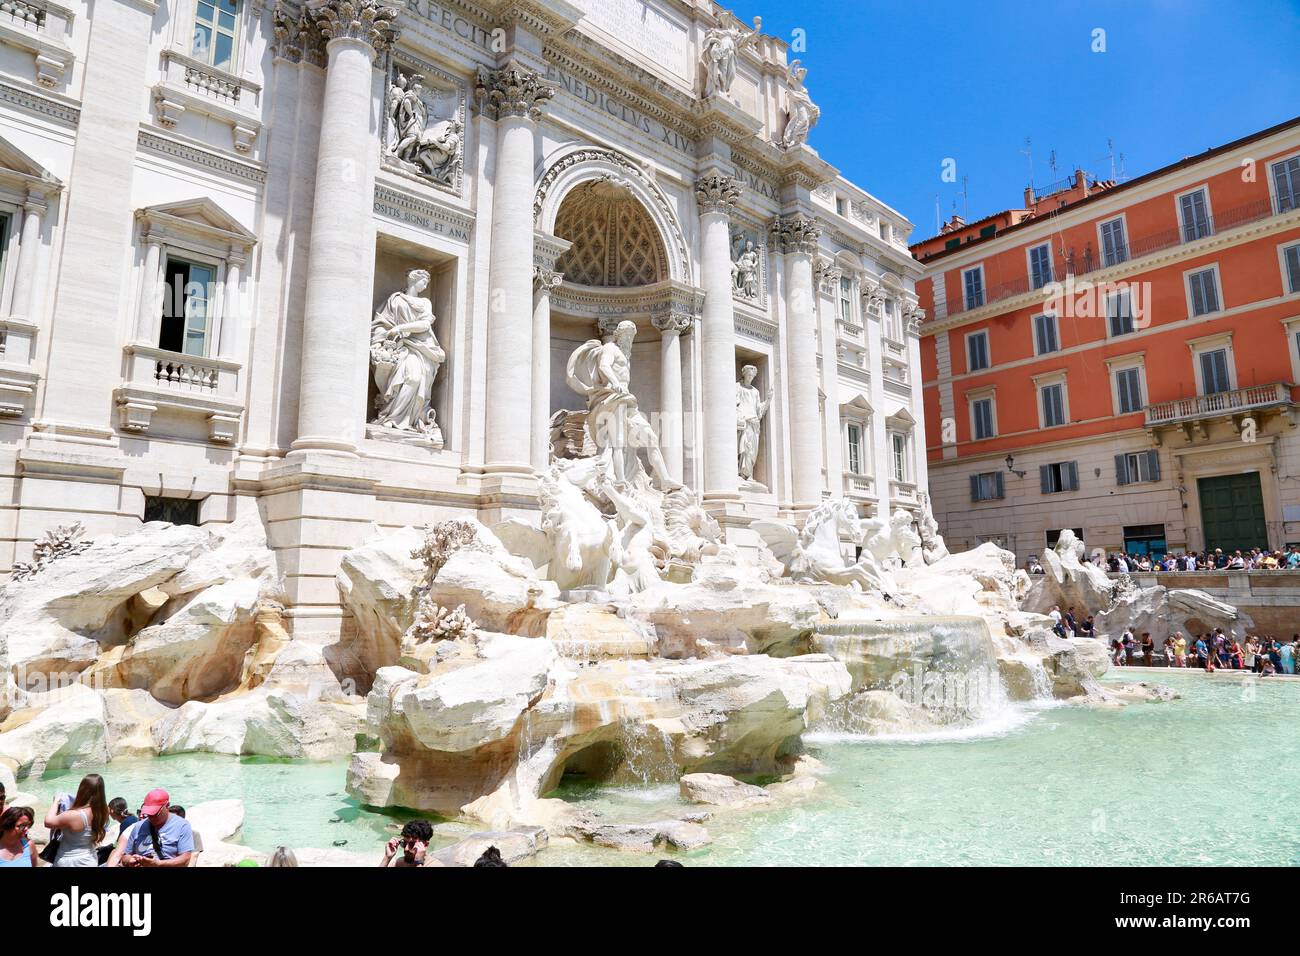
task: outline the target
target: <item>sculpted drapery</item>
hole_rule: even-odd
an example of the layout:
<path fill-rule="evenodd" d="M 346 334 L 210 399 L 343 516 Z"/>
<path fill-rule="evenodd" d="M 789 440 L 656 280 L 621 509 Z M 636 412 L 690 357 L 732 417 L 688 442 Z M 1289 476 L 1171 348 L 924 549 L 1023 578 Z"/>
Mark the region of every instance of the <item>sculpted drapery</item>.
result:
<path fill-rule="evenodd" d="M 392 293 L 373 319 L 371 335 L 371 356 L 378 395 L 376 401 L 376 422 L 387 427 L 429 434 L 436 428 L 436 416 L 431 404 L 433 386 L 439 369 L 446 357 L 433 332 L 434 315 L 430 301 L 421 295 L 429 283 L 429 274 L 422 269 L 410 272 L 406 291 Z"/>

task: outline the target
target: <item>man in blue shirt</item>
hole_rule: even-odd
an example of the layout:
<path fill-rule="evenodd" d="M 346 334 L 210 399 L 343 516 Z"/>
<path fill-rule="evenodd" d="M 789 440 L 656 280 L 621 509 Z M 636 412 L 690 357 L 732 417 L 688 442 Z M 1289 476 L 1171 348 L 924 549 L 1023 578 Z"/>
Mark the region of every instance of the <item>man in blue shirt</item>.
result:
<path fill-rule="evenodd" d="M 163 789 L 153 789 L 146 797 L 140 812 L 141 819 L 138 825 L 121 839 L 107 865 L 130 867 L 183 867 L 189 864 L 195 848 L 192 829 L 186 819 L 169 811 L 170 797 Z"/>

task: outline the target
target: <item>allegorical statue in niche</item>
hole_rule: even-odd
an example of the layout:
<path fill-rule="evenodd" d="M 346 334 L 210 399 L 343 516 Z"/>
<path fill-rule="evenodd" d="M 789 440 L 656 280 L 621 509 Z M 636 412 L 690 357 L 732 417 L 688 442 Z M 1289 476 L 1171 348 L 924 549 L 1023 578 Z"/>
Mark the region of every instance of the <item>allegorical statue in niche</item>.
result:
<path fill-rule="evenodd" d="M 736 27 L 716 27 L 707 31 L 704 41 L 701 57 L 705 72 L 704 97 L 729 94 L 736 75 L 737 54 L 747 46 L 757 42 L 761 35 L 761 18 L 755 16 L 753 32 L 748 32 Z"/>
<path fill-rule="evenodd" d="M 435 338 L 433 327 L 435 319 L 430 301 L 422 295 L 430 283 L 430 273 L 419 268 L 408 273 L 406 290 L 391 294 L 372 321 L 370 353 L 377 393 L 375 422 L 388 428 L 412 432 L 442 442 L 432 403 L 432 389 L 439 369 L 447 357 Z"/>
<path fill-rule="evenodd" d="M 460 168 L 461 156 L 460 148 L 464 130 L 463 121 L 459 112 L 451 118 L 430 124 L 429 109 L 422 96 L 423 78 L 419 73 L 407 77 L 398 72 L 390 86 L 386 104 L 389 119 L 386 151 L 401 164 L 412 168 L 443 184 L 452 184 Z"/>
<path fill-rule="evenodd" d="M 770 386 L 766 397 L 762 397 L 752 383 L 757 374 L 757 368 L 751 364 L 742 368 L 741 377 L 736 386 L 738 462 L 739 475 L 747 481 L 752 481 L 759 445 L 761 421 L 769 408 L 772 396 Z"/>
<path fill-rule="evenodd" d="M 636 397 L 629 391 L 631 348 L 636 332 L 635 323 L 623 320 L 616 328 L 611 342 L 604 343 L 597 339 L 587 341 L 572 353 L 567 364 L 566 379 L 572 389 L 587 399 L 586 430 L 598 454 L 610 453 L 614 480 L 620 484 L 634 483 L 644 472 L 638 453 L 644 452 L 656 484 L 662 490 L 678 489 L 682 485 L 671 478 L 659 448 L 658 436 L 640 409 Z"/>
<path fill-rule="evenodd" d="M 798 59 L 790 64 L 788 79 L 790 86 L 787 102 L 787 119 L 780 144 L 787 150 L 805 144 L 811 128 L 816 125 L 820 112 L 819 108 L 812 102 L 803 82 L 807 72 L 806 68 L 802 68 Z"/>
<path fill-rule="evenodd" d="M 759 256 L 754 247 L 753 241 L 745 239 L 743 248 L 738 257 L 733 263 L 733 284 L 735 293 L 747 298 L 756 299 L 758 295 L 758 276 Z"/>

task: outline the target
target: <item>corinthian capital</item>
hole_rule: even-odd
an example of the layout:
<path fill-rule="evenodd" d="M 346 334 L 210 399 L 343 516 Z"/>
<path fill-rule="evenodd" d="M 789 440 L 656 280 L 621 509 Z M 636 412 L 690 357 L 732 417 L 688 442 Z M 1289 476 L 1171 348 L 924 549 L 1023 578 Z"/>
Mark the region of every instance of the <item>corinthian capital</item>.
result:
<path fill-rule="evenodd" d="M 534 265 L 533 272 L 534 286 L 536 290 L 546 293 L 562 284 L 563 278 L 563 273 L 540 265 Z"/>
<path fill-rule="evenodd" d="M 820 230 L 813 218 L 801 213 L 786 216 L 779 216 L 772 221 L 770 232 L 773 246 L 783 253 L 800 253 L 812 255 L 816 252 L 820 236 Z"/>
<path fill-rule="evenodd" d="M 681 335 L 689 331 L 693 323 L 693 317 L 688 311 L 673 308 L 664 310 L 653 315 L 651 319 L 652 325 L 663 334 L 673 333 Z"/>
<path fill-rule="evenodd" d="M 480 69 L 475 86 L 475 93 L 480 99 L 485 113 L 493 118 L 499 119 L 514 116 L 540 120 L 543 109 L 555 94 L 555 87 L 544 79 L 541 74 L 523 68 L 513 63 L 502 68 L 493 70 Z"/>
<path fill-rule="evenodd" d="M 306 11 L 327 43 L 336 39 L 353 39 L 365 42 L 377 53 L 382 53 L 397 40 L 399 29 L 394 22 L 399 12 L 398 7 L 387 0 L 319 0 L 308 5 Z"/>
<path fill-rule="evenodd" d="M 696 197 L 702 212 L 721 212 L 729 215 L 742 196 L 743 188 L 736 178 L 723 175 L 713 174 L 700 178 L 696 183 Z"/>

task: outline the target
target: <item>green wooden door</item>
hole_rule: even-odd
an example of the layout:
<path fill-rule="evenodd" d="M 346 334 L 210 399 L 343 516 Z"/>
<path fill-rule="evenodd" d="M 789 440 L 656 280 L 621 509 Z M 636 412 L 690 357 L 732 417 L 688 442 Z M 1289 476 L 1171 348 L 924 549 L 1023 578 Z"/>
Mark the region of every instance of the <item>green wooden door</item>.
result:
<path fill-rule="evenodd" d="M 1239 549 L 1246 551 L 1253 547 L 1267 548 L 1268 544 L 1260 479 L 1258 472 L 1198 479 L 1198 490 L 1206 545 L 1207 549 L 1221 548 L 1226 554 Z"/>

